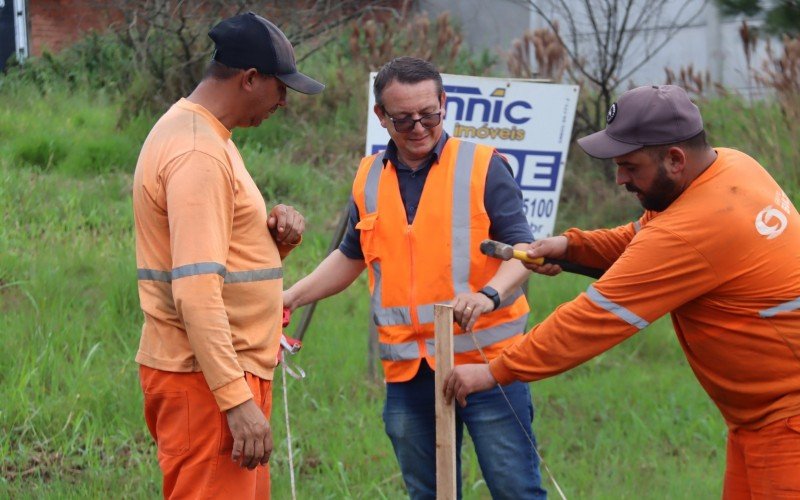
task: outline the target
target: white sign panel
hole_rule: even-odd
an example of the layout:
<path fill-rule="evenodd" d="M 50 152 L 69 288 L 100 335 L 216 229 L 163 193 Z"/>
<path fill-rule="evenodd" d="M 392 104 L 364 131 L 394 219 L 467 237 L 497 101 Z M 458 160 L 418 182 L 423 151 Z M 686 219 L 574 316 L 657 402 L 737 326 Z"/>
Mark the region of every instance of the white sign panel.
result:
<path fill-rule="evenodd" d="M 506 157 L 523 194 L 523 206 L 535 240 L 553 235 L 557 210 L 578 96 L 578 86 L 540 83 L 530 81 L 442 74 L 446 96 L 446 113 L 443 128 L 450 136 L 493 146 Z M 370 90 L 369 100 L 366 151 L 367 156 L 384 149 L 390 138 L 373 111 L 375 97 Z M 376 74 L 370 73 L 370 89 Z"/>

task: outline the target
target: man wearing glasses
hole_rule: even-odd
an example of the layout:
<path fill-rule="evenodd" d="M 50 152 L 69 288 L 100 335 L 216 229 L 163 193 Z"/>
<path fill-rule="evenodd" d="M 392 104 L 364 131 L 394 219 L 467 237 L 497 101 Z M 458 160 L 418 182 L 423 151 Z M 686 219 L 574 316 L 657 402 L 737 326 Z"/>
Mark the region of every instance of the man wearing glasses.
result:
<path fill-rule="evenodd" d="M 451 138 L 442 130 L 446 99 L 440 74 L 430 62 L 404 56 L 385 64 L 374 81 L 375 112 L 391 138 L 385 151 L 363 158 L 355 178 L 349 228 L 339 248 L 328 256 L 312 273 L 284 292 L 284 305 L 293 309 L 342 291 L 353 282 L 364 269 L 368 268 L 373 320 L 377 326 L 387 389 L 383 418 L 411 499 L 436 498 L 433 303 L 452 302 L 456 321 L 454 343 L 456 365 L 492 360 L 504 347 L 516 342 L 526 326 L 529 307 L 520 286 L 528 274 L 520 262 L 490 259 L 480 253 L 478 243 L 487 237 L 524 248 L 533 239 L 522 209 L 522 196 L 507 163 L 493 148 Z M 544 498 L 532 429 L 533 409 L 528 385 L 516 383 L 471 395 L 467 407 L 457 408 L 457 458 L 459 498 L 461 493 L 460 450 L 465 424 L 472 438 L 485 481 L 494 499 Z"/>

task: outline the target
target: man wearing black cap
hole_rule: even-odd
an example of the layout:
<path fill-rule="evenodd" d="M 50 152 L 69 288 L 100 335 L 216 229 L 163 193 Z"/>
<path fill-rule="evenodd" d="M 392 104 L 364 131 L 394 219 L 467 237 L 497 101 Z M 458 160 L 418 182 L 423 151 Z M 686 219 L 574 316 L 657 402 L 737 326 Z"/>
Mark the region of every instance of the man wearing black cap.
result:
<path fill-rule="evenodd" d="M 297 71 L 292 45 L 275 25 L 251 12 L 223 20 L 209 32 L 216 49 L 203 80 L 188 97 L 177 102 L 154 126 L 143 146 L 135 171 L 133 191 L 139 294 L 145 318 L 137 356 L 147 425 L 157 444 L 165 498 L 269 498 L 269 472 L 267 464 L 273 446 L 269 420 L 272 396 L 271 382 L 279 348 L 282 311 L 282 259 L 300 242 L 305 219 L 294 208 L 279 204 L 269 211 L 231 138 L 232 128 L 257 126 L 286 102 L 286 87 L 311 95 L 323 91 L 324 85 Z"/>
<path fill-rule="evenodd" d="M 800 216 L 782 189 L 756 161 L 740 151 L 707 145 L 700 113 L 681 87 L 648 85 L 624 93 L 608 112 L 606 129 L 577 141 L 590 156 L 615 159 L 618 183 L 637 196 L 646 211 L 638 221 L 612 229 L 592 231 L 569 229 L 563 235 L 531 243 L 528 256 L 559 258 L 606 270 L 605 274 L 576 299 L 562 306 L 488 365 L 456 366 L 445 387 L 446 398 L 464 403 L 466 394 L 514 380 L 537 380 L 561 373 L 599 354 L 638 332 L 666 313 L 671 313 L 676 333 L 694 374 L 722 413 L 729 428 L 723 498 L 800 498 L 800 220 Z M 534 271 L 550 275 L 560 272 L 556 265 L 528 266 Z"/>

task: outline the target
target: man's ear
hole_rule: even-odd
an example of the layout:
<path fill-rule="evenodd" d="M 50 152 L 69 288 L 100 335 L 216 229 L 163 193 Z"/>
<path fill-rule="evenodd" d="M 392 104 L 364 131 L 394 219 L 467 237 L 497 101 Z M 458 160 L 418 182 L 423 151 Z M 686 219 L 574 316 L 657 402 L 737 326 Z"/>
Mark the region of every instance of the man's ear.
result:
<path fill-rule="evenodd" d="M 667 168 L 670 173 L 675 174 L 681 173 L 685 170 L 687 163 L 687 156 L 685 150 L 679 147 L 670 147 L 667 153 L 666 158 Z"/>
<path fill-rule="evenodd" d="M 240 80 L 242 88 L 247 91 L 252 91 L 256 80 L 258 77 L 258 71 L 254 68 L 250 68 L 241 72 L 241 80 Z"/>
<path fill-rule="evenodd" d="M 379 104 L 375 104 L 373 110 L 379 120 L 382 127 L 384 128 L 388 128 L 388 123 L 387 125 L 388 118 L 385 113 L 383 109 Z"/>
<path fill-rule="evenodd" d="M 440 99 L 440 107 L 442 111 L 441 119 L 444 120 L 446 116 L 446 92 L 442 91 Z"/>

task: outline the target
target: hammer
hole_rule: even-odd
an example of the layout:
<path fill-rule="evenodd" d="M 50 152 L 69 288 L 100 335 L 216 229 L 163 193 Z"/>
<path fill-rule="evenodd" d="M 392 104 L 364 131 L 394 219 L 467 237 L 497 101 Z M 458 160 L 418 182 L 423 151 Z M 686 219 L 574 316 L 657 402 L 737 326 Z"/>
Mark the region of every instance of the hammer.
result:
<path fill-rule="evenodd" d="M 579 265 L 571 262 L 558 259 L 542 258 L 542 257 L 531 259 L 525 251 L 514 249 L 511 245 L 488 239 L 481 242 L 480 247 L 481 253 L 490 257 L 498 258 L 507 261 L 514 258 L 524 262 L 538 264 L 536 265 L 551 264 L 559 265 L 564 271 L 598 279 L 603 275 L 604 270 Z"/>

